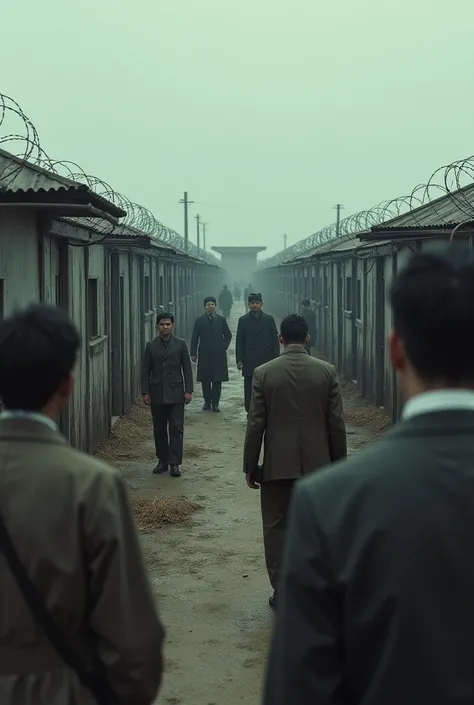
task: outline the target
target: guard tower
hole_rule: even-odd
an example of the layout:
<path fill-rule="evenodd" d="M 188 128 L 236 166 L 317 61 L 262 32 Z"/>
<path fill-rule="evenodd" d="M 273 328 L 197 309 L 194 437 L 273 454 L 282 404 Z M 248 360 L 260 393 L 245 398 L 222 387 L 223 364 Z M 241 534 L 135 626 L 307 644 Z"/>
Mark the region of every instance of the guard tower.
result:
<path fill-rule="evenodd" d="M 265 246 L 259 246 L 243 247 L 235 246 L 224 247 L 215 246 L 210 249 L 222 255 L 221 264 L 222 268 L 226 270 L 229 282 L 240 281 L 246 284 L 250 282 L 257 269 L 257 253 L 267 250 Z"/>

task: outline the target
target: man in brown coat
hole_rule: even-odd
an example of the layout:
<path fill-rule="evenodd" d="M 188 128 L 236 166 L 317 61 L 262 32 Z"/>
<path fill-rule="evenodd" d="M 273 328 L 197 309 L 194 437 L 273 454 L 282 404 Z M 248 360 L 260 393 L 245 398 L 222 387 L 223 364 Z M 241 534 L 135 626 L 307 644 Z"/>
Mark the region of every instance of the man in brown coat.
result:
<path fill-rule="evenodd" d="M 73 373 L 80 341 L 77 331 L 63 310 L 41 305 L 32 307 L 0 323 L 0 396 L 5 410 L 0 416 L 0 529 L 0 566 L 0 705 L 90 705 L 109 702 L 115 705 L 151 705 L 161 682 L 163 629 L 157 615 L 123 481 L 115 469 L 70 447 L 57 429 L 56 418 L 67 403 L 73 387 Z M 66 649 L 59 648 L 23 597 L 22 584 L 14 575 L 8 537 L 41 604 L 49 614 L 48 624 L 75 651 L 75 663 L 84 668 L 104 696 L 97 699 L 67 658 Z"/>
<path fill-rule="evenodd" d="M 270 599 L 270 607 L 275 608 L 288 513 L 294 484 L 296 480 L 328 464 L 346 457 L 347 453 L 345 425 L 341 398 L 335 369 L 331 364 L 309 356 L 305 349 L 308 339 L 308 326 L 304 317 L 294 314 L 281 321 L 280 341 L 284 348 L 283 353 L 277 358 L 257 368 L 254 373 L 252 395 L 244 448 L 244 470 L 248 487 L 260 490 L 266 564 L 274 594 Z M 264 453 L 263 468 L 258 467 L 263 437 L 264 441 Z"/>

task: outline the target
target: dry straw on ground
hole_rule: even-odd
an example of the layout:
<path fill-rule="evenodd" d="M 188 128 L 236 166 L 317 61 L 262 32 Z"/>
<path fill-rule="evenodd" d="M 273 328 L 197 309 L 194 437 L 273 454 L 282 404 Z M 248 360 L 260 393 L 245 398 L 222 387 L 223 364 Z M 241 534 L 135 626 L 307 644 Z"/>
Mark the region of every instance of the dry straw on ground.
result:
<path fill-rule="evenodd" d="M 190 443 L 185 443 L 185 447 L 184 452 L 186 458 L 199 458 L 211 454 L 215 454 L 223 452 L 219 449 Z"/>
<path fill-rule="evenodd" d="M 388 428 L 390 421 L 383 410 L 369 404 L 361 395 L 353 383 L 343 379 L 340 382 L 340 386 L 345 398 L 344 416 L 347 423 L 356 426 L 364 426 L 377 432 L 381 432 Z"/>
<path fill-rule="evenodd" d="M 119 419 L 112 429 L 110 436 L 101 444 L 97 452 L 97 456 L 108 461 L 134 459 L 137 455 L 137 443 L 150 437 L 151 427 L 150 410 L 140 400 L 125 417 Z"/>
<path fill-rule="evenodd" d="M 185 524 L 190 518 L 193 513 L 201 508 L 198 504 L 192 502 L 182 496 L 174 497 L 149 497 L 141 495 L 132 495 L 131 500 L 131 504 L 133 509 L 138 530 L 143 533 L 149 533 L 166 525 Z"/>

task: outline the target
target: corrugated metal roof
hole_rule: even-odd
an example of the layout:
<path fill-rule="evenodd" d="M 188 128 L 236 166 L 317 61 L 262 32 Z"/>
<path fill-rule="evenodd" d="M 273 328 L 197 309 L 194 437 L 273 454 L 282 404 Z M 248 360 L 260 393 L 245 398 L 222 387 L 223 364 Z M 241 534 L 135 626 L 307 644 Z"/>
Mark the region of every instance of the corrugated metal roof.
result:
<path fill-rule="evenodd" d="M 95 193 L 86 185 L 48 171 L 40 167 L 23 160 L 5 151 L 0 149 L 0 174 L 5 175 L 5 190 L 1 191 L 2 181 L 0 177 L 0 201 L 7 203 L 26 203 L 31 202 L 52 203 L 60 198 L 62 203 L 69 198 L 74 203 L 89 203 L 118 218 L 126 216 L 126 212 L 103 197 Z M 17 165 L 17 169 L 11 165 Z"/>
<path fill-rule="evenodd" d="M 454 227 L 460 223 L 470 219 L 474 222 L 474 183 L 447 196 L 443 196 L 425 205 L 419 207 L 405 214 L 396 217 L 372 228 L 371 232 L 376 233 L 388 230 L 404 230 L 447 228 Z"/>

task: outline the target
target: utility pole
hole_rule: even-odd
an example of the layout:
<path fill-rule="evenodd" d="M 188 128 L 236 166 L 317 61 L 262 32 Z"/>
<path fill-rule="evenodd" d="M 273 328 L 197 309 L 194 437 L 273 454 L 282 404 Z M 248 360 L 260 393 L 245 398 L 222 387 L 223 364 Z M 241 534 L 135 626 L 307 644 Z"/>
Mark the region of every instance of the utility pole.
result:
<path fill-rule="evenodd" d="M 184 198 L 178 202 L 184 205 L 184 232 L 185 246 L 185 250 L 188 251 L 189 247 L 188 219 L 188 206 L 194 202 L 188 200 L 188 192 L 184 192 Z"/>
<path fill-rule="evenodd" d="M 206 228 L 208 224 L 203 222 L 201 223 L 203 230 L 203 250 L 206 251 Z"/>
<path fill-rule="evenodd" d="M 284 246 L 284 250 L 288 249 L 287 248 L 287 238 L 288 238 L 287 234 L 284 234 L 283 237 Z"/>
<path fill-rule="evenodd" d="M 341 204 L 336 204 L 335 208 L 337 213 L 336 226 L 336 237 L 339 236 L 340 230 L 340 215 L 342 208 L 343 210 L 343 205 Z"/>
<path fill-rule="evenodd" d="M 200 215 L 199 213 L 195 216 L 197 223 L 197 241 L 196 239 L 197 245 L 197 251 L 199 256 L 200 244 Z"/>

